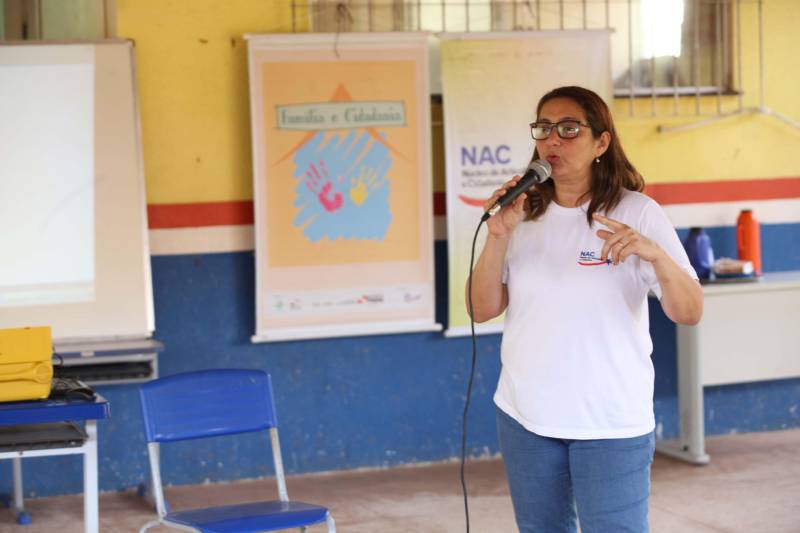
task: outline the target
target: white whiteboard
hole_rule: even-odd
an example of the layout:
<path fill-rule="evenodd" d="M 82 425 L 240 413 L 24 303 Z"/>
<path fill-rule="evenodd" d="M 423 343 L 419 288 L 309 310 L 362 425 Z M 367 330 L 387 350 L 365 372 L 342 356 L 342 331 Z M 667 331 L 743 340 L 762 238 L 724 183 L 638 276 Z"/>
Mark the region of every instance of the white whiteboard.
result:
<path fill-rule="evenodd" d="M 135 84 L 133 46 L 125 40 L 96 43 L 64 44 L 0 44 L 0 144 L 4 153 L 0 161 L 0 252 L 0 327 L 51 326 L 55 340 L 150 337 L 154 329 L 154 322 L 144 186 Z"/>

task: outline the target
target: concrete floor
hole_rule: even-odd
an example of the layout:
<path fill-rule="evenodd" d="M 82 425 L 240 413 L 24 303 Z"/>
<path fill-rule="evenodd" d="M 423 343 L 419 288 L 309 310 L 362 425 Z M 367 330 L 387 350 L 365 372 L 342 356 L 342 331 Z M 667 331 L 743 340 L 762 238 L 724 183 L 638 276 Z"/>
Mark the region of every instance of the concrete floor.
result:
<path fill-rule="evenodd" d="M 653 468 L 650 522 L 653 533 L 709 533 L 732 532 L 783 533 L 800 532 L 800 429 L 709 438 L 706 444 L 712 463 L 702 467 L 692 466 L 657 454 Z M 464 531 L 464 515 L 457 463 L 290 477 L 287 481 L 289 494 L 295 499 L 327 505 L 336 519 L 338 531 L 345 533 L 398 533 L 402 532 L 447 533 Z M 474 533 L 516 532 L 501 460 L 477 460 L 467 464 L 471 528 Z M 82 533 L 82 500 L 79 495 L 26 501 L 26 507 L 33 517 L 33 525 L 17 526 L 10 511 L 0 509 L 0 533 Z M 176 487 L 167 489 L 167 497 L 174 509 L 180 509 L 275 497 L 275 482 L 270 479 L 222 484 Z M 134 532 L 155 514 L 132 492 L 101 494 L 100 517 L 102 532 Z M 152 528 L 152 532 L 173 531 L 165 528 Z M 325 531 L 324 526 L 316 526 L 309 531 Z"/>

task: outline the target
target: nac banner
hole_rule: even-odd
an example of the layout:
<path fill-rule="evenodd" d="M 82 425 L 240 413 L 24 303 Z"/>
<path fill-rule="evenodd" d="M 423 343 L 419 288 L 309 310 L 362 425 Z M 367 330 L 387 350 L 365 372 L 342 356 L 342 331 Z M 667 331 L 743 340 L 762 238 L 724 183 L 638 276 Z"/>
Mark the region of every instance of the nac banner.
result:
<path fill-rule="evenodd" d="M 594 90 L 610 104 L 612 95 L 609 32 L 604 30 L 582 31 L 442 34 L 440 47 L 445 139 L 449 298 L 447 336 L 469 335 L 471 330 L 465 300 L 465 286 L 470 270 L 470 256 L 473 237 L 483 211 L 483 204 L 495 189 L 516 174 L 521 175 L 531 160 L 534 147 L 528 124 L 535 121 L 537 100 L 552 88 L 565 85 L 580 85 Z M 502 317 L 476 326 L 476 333 L 497 333 L 502 331 Z M 475 261 L 479 255 L 486 238 L 485 225 L 476 242 Z"/>
<path fill-rule="evenodd" d="M 434 321 L 433 226 L 429 95 L 428 91 L 427 34 L 289 34 L 248 36 L 256 244 L 256 329 L 253 342 L 390 333 L 441 329 Z"/>

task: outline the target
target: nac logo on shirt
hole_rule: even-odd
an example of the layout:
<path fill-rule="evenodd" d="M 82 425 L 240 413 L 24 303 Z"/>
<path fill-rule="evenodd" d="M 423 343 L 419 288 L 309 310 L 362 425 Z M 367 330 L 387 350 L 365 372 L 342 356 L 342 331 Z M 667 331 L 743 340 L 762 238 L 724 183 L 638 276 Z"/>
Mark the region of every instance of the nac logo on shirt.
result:
<path fill-rule="evenodd" d="M 593 251 L 587 251 L 582 251 L 581 250 L 577 261 L 579 265 L 584 266 L 593 266 L 606 265 L 611 263 L 611 259 L 603 259 L 598 256 L 600 255 Z"/>

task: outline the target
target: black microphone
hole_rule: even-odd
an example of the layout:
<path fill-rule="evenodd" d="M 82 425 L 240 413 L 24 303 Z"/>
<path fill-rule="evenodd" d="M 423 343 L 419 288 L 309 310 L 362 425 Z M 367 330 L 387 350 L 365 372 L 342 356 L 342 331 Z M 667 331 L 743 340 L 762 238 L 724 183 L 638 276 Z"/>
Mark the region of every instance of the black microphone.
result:
<path fill-rule="evenodd" d="M 521 179 L 511 188 L 507 190 L 505 194 L 498 199 L 494 206 L 483 214 L 481 221 L 485 221 L 498 212 L 507 205 L 512 203 L 521 193 L 526 192 L 536 184 L 542 183 L 550 178 L 552 170 L 551 165 L 546 160 L 538 159 L 530 163 Z"/>

